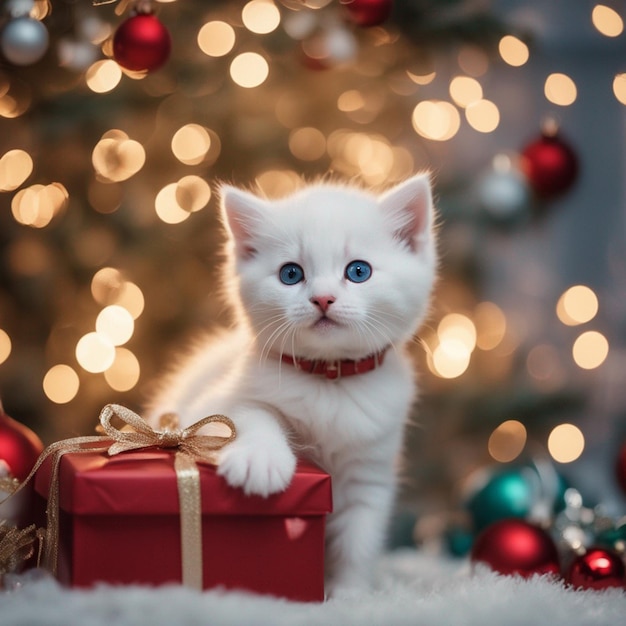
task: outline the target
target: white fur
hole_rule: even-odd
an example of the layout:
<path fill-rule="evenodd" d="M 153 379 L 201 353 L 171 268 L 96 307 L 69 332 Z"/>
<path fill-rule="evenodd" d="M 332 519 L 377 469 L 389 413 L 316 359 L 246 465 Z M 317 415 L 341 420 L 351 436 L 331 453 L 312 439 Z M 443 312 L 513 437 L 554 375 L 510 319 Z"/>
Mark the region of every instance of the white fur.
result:
<path fill-rule="evenodd" d="M 232 271 L 233 304 L 240 309 L 241 320 L 236 329 L 202 343 L 153 400 L 150 420 L 169 410 L 178 413 L 184 426 L 213 413 L 227 414 L 236 423 L 238 438 L 223 450 L 218 471 L 232 485 L 262 496 L 285 489 L 293 476 L 297 454 L 306 455 L 332 474 L 334 510 L 328 521 L 327 539 L 330 589 L 334 592 L 358 588 L 367 583 L 373 562 L 381 548 L 395 490 L 395 464 L 401 448 L 404 424 L 416 395 L 415 377 L 405 349 L 425 315 L 435 274 L 436 260 L 431 193 L 427 176 L 416 176 L 379 197 L 354 188 L 328 184 L 313 185 L 280 201 L 268 201 L 228 186 L 221 189 L 224 224 L 229 234 L 227 271 Z M 337 380 L 304 373 L 280 360 L 281 354 L 324 360 L 361 358 L 389 346 L 383 365 L 370 372 Z M 366 282 L 352 283 L 344 277 L 346 265 L 353 260 L 368 261 L 374 270 Z M 296 285 L 285 285 L 277 278 L 280 267 L 294 261 L 303 267 L 306 279 Z M 322 314 L 314 299 L 330 295 L 334 300 L 326 313 L 331 322 L 316 325 Z"/>

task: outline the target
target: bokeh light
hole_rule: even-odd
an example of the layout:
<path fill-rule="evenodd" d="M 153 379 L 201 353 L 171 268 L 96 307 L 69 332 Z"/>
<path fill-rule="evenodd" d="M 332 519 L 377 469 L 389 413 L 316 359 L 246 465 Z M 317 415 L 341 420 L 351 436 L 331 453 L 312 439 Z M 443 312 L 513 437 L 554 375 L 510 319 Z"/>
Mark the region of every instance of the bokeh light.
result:
<path fill-rule="evenodd" d="M 226 55 L 233 49 L 236 39 L 234 29 L 228 23 L 216 20 L 205 23 L 199 31 L 197 39 L 198 45 L 202 52 L 208 56 L 215 57 L 221 57 Z"/>
<path fill-rule="evenodd" d="M 613 83 L 613 91 L 616 98 L 620 103 L 626 105 L 626 73 L 620 73 L 615 76 Z"/>
<path fill-rule="evenodd" d="M 560 463 L 569 463 L 578 459 L 584 451 L 585 443 L 585 439 L 583 434 L 579 428 L 572 424 L 565 423 L 557 426 L 552 430 L 548 438 L 548 449 L 550 454 L 554 460 Z"/>
<path fill-rule="evenodd" d="M 507 327 L 506 317 L 503 311 L 495 304 L 491 302 L 486 301 L 478 304 L 475 309 L 474 314 L 474 321 L 477 331 L 476 346 L 482 350 L 493 350 L 501 343 L 505 336 Z"/>
<path fill-rule="evenodd" d="M 432 100 L 424 100 L 417 104 L 413 111 L 412 118 L 413 127 L 418 134 L 425 138 L 437 141 L 445 141 L 450 139 L 455 136 L 460 127 L 460 116 L 458 110 L 450 103 L 446 101 Z"/>
<path fill-rule="evenodd" d="M 177 199 L 177 183 L 170 183 L 161 189 L 158 193 L 155 200 L 155 209 L 158 216 L 162 221 L 168 224 L 177 224 L 186 220 L 191 214 L 181 207 Z"/>
<path fill-rule="evenodd" d="M 498 127 L 500 120 L 500 115 L 498 107 L 491 101 L 486 99 L 482 99 L 477 101 L 469 103 L 465 110 L 466 118 L 471 127 L 480 132 L 489 133 L 493 131 Z"/>
<path fill-rule="evenodd" d="M 440 342 L 449 341 L 459 341 L 471 353 L 476 346 L 477 334 L 475 325 L 469 317 L 456 313 L 451 313 L 443 317 L 439 323 L 437 329 L 437 333 Z"/>
<path fill-rule="evenodd" d="M 211 190 L 210 186 L 205 180 L 198 176 L 194 175 L 188 175 L 179 180 L 176 187 L 176 202 L 182 209 L 190 213 L 198 211 L 204 208 L 209 203 L 211 196 Z"/>
<path fill-rule="evenodd" d="M 559 320 L 564 324 L 572 326 L 583 324 L 590 321 L 596 316 L 599 306 L 597 297 L 591 288 L 584 285 L 575 285 L 566 290 L 558 300 L 556 310 Z"/>
<path fill-rule="evenodd" d="M 92 296 L 97 303 L 101 305 L 107 305 L 113 303 L 121 291 L 124 281 L 122 274 L 118 269 L 110 267 L 104 267 L 96 272 L 93 276 L 91 282 L 91 292 Z"/>
<path fill-rule="evenodd" d="M 108 338 L 96 332 L 91 332 L 84 335 L 77 343 L 75 352 L 77 361 L 82 368 L 88 372 L 93 373 L 105 372 L 113 363 L 115 358 L 115 347 Z"/>
<path fill-rule="evenodd" d="M 234 58 L 230 66 L 230 74 L 233 81 L 238 85 L 245 88 L 253 88 L 262 84 L 267 78 L 269 74 L 269 66 L 264 57 L 257 53 L 253 52 L 246 52 L 240 54 Z"/>
<path fill-rule="evenodd" d="M 45 375 L 43 381 L 43 390 L 48 399 L 57 404 L 64 404 L 69 402 L 74 399 L 79 390 L 80 384 L 79 376 L 71 366 L 64 364 L 57 364 L 49 369 Z"/>
<path fill-rule="evenodd" d="M 456 313 L 451 313 L 442 318 L 437 327 L 436 344 L 428 361 L 429 367 L 433 373 L 442 378 L 455 378 L 463 374 L 467 369 L 470 363 L 471 355 L 476 345 L 477 334 L 474 324 L 467 316 Z"/>
<path fill-rule="evenodd" d="M 422 86 L 428 85 L 433 82 L 436 77 L 436 71 L 428 72 L 424 74 L 411 72 L 412 71 L 407 70 L 406 73 L 410 80 L 416 84 Z"/>
<path fill-rule="evenodd" d="M 344 112 L 349 119 L 360 124 L 369 124 L 374 121 L 385 107 L 387 96 L 384 91 L 376 90 L 366 90 L 350 89 L 340 94 L 337 100 L 337 109 Z"/>
<path fill-rule="evenodd" d="M 575 362 L 581 369 L 594 369 L 603 364 L 607 357 L 609 352 L 609 344 L 605 336 L 599 332 L 595 331 L 588 331 L 581 334 L 575 341 L 573 346 L 572 353 Z"/>
<path fill-rule="evenodd" d="M 510 35 L 506 35 L 500 39 L 498 47 L 501 58 L 508 64 L 512 66 L 517 67 L 524 65 L 529 60 L 529 49 L 527 45 L 517 37 Z"/>
<path fill-rule="evenodd" d="M 130 312 L 130 313 L 135 321 L 142 313 L 145 306 L 145 299 L 142 291 L 138 285 L 130 281 L 124 281 L 119 292 L 112 303 L 118 304 Z"/>
<path fill-rule="evenodd" d="M 280 23 L 280 12 L 272 0 L 252 0 L 243 7 L 242 14 L 242 20 L 245 27 L 250 31 L 257 34 L 266 34 L 275 30 Z"/>
<path fill-rule="evenodd" d="M 171 148 L 173 153 L 178 160 L 187 165 L 196 165 L 202 163 L 205 159 L 211 148 L 211 137 L 208 129 L 198 124 L 190 123 L 179 128 L 173 136 L 171 144 Z"/>
<path fill-rule="evenodd" d="M 482 99 L 483 95 L 483 90 L 481 85 L 475 78 L 464 76 L 456 76 L 450 81 L 449 91 L 452 98 L 457 105 L 461 107 L 465 107 Z"/>
<path fill-rule="evenodd" d="M 438 344 L 432 353 L 432 362 L 428 361 L 432 372 L 441 378 L 452 379 L 461 376 L 467 369 L 470 363 L 471 353 L 463 342 L 453 339 L 448 339 Z"/>
<path fill-rule="evenodd" d="M 96 329 L 97 333 L 105 337 L 115 346 L 120 346 L 127 342 L 132 336 L 134 331 L 134 320 L 130 312 L 119 305 L 109 305 L 102 310 L 97 317 L 96 322 Z"/>
<path fill-rule="evenodd" d="M 12 343 L 10 337 L 6 331 L 0 328 L 0 364 L 5 362 L 9 357 L 11 353 L 12 349 Z"/>
<path fill-rule="evenodd" d="M 117 347 L 115 353 L 115 358 L 112 364 L 104 373 L 105 380 L 112 389 L 119 392 L 129 391 L 135 387 L 140 377 L 140 365 L 138 360 L 134 353 L 127 349 Z"/>
<path fill-rule="evenodd" d="M 593 8 L 591 17 L 594 27 L 602 34 L 608 37 L 616 37 L 622 34 L 624 27 L 623 19 L 621 17 L 614 9 L 606 5 L 598 4 Z"/>
<path fill-rule="evenodd" d="M 92 162 L 97 175 L 105 181 L 119 182 L 128 179 L 141 170 L 145 163 L 146 155 L 143 146 L 137 141 L 130 139 L 126 133 L 120 130 L 114 129 L 104 134 L 93 149 L 92 156 Z"/>
<path fill-rule="evenodd" d="M 191 212 L 199 211 L 207 205 L 211 196 L 211 192 L 209 184 L 198 176 L 191 175 L 181 178 L 178 182 L 168 184 L 159 191 L 155 200 L 155 210 L 160 219 L 166 223 L 171 224 L 180 223 L 188 218 Z"/>
<path fill-rule="evenodd" d="M 30 155 L 26 151 L 19 149 L 13 149 L 5 153 L 0 159 L 0 191 L 12 191 L 18 188 L 26 181 L 33 171 L 33 161 Z"/>
<path fill-rule="evenodd" d="M 577 99 L 577 90 L 576 85 L 570 77 L 562 73 L 553 73 L 548 76 L 545 82 L 544 89 L 545 96 L 551 103 L 563 106 L 571 105 Z"/>
<path fill-rule="evenodd" d="M 65 187 L 60 183 L 53 183 L 48 185 L 34 184 L 17 192 L 13 198 L 11 204 L 12 215 L 18 223 L 35 228 L 43 228 L 49 224 L 55 216 L 62 212 L 67 206 L 69 195 Z"/>
<path fill-rule="evenodd" d="M 0 85 L 2 88 L 0 91 L 0 116 L 9 119 L 16 118 L 24 114 L 30 107 L 32 100 L 32 94 L 30 88 L 24 83 L 15 81 L 10 83 L 7 81 L 4 85 Z"/>
<path fill-rule="evenodd" d="M 297 158 L 306 161 L 314 161 L 320 158 L 326 154 L 326 139 L 323 133 L 318 129 L 311 127 L 304 127 L 293 130 L 289 136 L 289 148 L 292 154 Z"/>
<path fill-rule="evenodd" d="M 488 441 L 488 449 L 489 453 L 494 460 L 504 463 L 512 461 L 520 455 L 524 448 L 527 440 L 527 432 L 525 426 L 520 422 L 516 420 L 507 420 L 499 425 L 491 434 Z"/>
<path fill-rule="evenodd" d="M 88 87 L 95 93 L 105 93 L 114 89 L 120 82 L 123 74 L 119 65 L 112 59 L 98 60 L 88 68 L 85 75 L 85 80 Z"/>
<path fill-rule="evenodd" d="M 352 89 L 343 92 L 338 98 L 337 105 L 338 110 L 345 112 L 353 112 L 362 109 L 365 105 L 365 99 L 362 92 L 356 89 Z"/>

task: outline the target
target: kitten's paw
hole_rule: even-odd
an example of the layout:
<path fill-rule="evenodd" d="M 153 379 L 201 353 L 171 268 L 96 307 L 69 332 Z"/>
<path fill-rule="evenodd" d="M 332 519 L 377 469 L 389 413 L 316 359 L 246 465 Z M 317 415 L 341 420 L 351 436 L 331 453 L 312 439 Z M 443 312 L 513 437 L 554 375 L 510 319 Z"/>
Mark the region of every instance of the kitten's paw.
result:
<path fill-rule="evenodd" d="M 296 458 L 286 442 L 269 445 L 244 443 L 235 441 L 224 450 L 217 471 L 232 487 L 241 487 L 247 495 L 254 494 L 266 497 L 271 494 L 283 491 L 287 488 L 295 472 Z"/>

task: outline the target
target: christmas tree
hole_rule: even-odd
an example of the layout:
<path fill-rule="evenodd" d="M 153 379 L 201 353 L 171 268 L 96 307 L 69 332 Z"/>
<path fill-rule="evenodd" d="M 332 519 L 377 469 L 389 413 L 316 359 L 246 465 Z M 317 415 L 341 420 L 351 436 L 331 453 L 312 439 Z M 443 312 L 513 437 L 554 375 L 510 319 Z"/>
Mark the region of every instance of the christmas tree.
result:
<path fill-rule="evenodd" d="M 460 502 L 457 488 L 473 469 L 549 459 L 567 479 L 615 511 L 623 503 L 612 470 L 626 435 L 621 374 L 624 350 L 625 282 L 621 128 L 626 100 L 622 17 L 608 6 L 494 2 L 406 0 L 193 2 L 76 2 L 15 0 L 3 3 L 0 139 L 0 393 L 6 410 L 50 441 L 91 430 L 100 407 L 112 401 L 139 408 L 170 358 L 197 330 L 230 322 L 219 298 L 219 244 L 214 183 L 220 180 L 255 186 L 272 198 L 287 193 L 303 182 L 330 173 L 377 189 L 425 168 L 433 172 L 440 214 L 441 275 L 432 314 L 415 344 L 423 394 L 407 442 L 405 502 L 418 514 L 453 510 Z"/>

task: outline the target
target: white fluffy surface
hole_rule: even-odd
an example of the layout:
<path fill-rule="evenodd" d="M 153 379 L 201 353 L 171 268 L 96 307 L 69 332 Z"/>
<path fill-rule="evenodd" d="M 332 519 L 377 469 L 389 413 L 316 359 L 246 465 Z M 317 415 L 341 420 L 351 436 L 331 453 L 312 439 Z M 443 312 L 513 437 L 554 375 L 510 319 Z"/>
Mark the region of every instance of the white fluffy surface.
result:
<path fill-rule="evenodd" d="M 196 592 L 177 586 L 154 589 L 142 587 L 113 588 L 104 586 L 90 591 L 71 591 L 62 589 L 53 580 L 25 581 L 16 591 L 0 593 L 0 623 L 4 626 L 112 626 L 149 626 L 195 625 L 228 626 L 238 624 L 254 626 L 297 626 L 314 625 L 345 626 L 430 626 L 530 626 L 537 624 L 556 626 L 620 626 L 626 617 L 626 592 L 621 590 L 591 591 L 574 591 L 555 581 L 538 577 L 528 580 L 500 576 L 482 569 L 471 574 L 466 564 L 449 561 L 411 551 L 392 553 L 379 564 L 377 591 L 347 600 L 331 600 L 321 604 L 300 604 L 242 593 Z"/>

